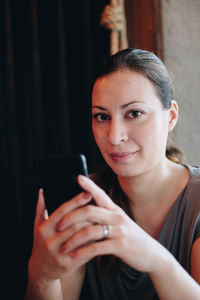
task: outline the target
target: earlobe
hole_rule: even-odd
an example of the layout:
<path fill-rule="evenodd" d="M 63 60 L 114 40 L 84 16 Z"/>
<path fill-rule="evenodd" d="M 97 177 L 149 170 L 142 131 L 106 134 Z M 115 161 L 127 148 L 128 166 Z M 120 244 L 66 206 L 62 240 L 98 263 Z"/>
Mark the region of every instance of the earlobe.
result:
<path fill-rule="evenodd" d="M 171 108 L 169 110 L 169 126 L 168 130 L 169 132 L 173 130 L 177 122 L 178 118 L 178 105 L 176 101 L 174 100 L 172 100 L 171 103 Z"/>

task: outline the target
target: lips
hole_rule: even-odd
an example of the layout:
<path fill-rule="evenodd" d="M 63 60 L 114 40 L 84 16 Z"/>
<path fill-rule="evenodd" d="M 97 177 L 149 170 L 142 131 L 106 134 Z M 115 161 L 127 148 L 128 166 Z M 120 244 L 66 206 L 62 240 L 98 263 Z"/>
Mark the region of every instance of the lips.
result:
<path fill-rule="evenodd" d="M 111 157 L 113 161 L 118 162 L 124 162 L 130 159 L 136 152 L 116 152 L 114 153 L 110 153 L 110 157 Z"/>

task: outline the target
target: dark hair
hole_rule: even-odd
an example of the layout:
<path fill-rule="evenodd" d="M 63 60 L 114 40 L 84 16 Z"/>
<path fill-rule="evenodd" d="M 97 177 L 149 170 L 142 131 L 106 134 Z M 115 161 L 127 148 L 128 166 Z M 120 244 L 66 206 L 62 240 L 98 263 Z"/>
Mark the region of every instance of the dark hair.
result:
<path fill-rule="evenodd" d="M 104 60 L 100 67 L 96 76 L 96 79 L 103 76 L 107 75 L 120 69 L 127 69 L 138 72 L 145 76 L 151 81 L 155 88 L 157 94 L 164 108 L 169 109 L 171 106 L 171 102 L 174 98 L 174 86 L 171 78 L 163 62 L 153 53 L 145 50 L 129 48 L 120 51 L 113 55 L 107 56 Z M 183 163 L 183 152 L 174 145 L 172 147 L 171 144 L 172 143 L 170 140 L 170 145 L 167 145 L 166 154 L 169 159 L 178 163 Z"/>

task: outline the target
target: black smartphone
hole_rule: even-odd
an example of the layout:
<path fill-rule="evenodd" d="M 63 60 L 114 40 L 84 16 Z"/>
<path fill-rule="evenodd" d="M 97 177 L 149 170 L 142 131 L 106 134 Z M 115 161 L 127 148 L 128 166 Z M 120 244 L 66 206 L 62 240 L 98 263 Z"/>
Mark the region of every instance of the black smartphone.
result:
<path fill-rule="evenodd" d="M 49 215 L 59 206 L 63 203 L 69 200 L 82 191 L 81 187 L 78 184 L 77 180 L 77 176 L 80 174 L 88 176 L 88 172 L 86 159 L 83 154 L 69 154 L 69 155 L 53 157 L 45 157 L 39 160 L 39 180 L 41 188 L 43 188 L 46 205 Z"/>

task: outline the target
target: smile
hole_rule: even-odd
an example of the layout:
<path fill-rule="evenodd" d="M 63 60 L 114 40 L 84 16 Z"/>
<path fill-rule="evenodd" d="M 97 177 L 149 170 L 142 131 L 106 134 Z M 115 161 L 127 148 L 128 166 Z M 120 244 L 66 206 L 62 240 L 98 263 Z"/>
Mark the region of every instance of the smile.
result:
<path fill-rule="evenodd" d="M 115 153 L 111 153 L 110 156 L 114 162 L 119 162 L 117 163 L 124 162 L 125 162 L 131 158 L 137 151 L 135 152 L 125 152 Z"/>

